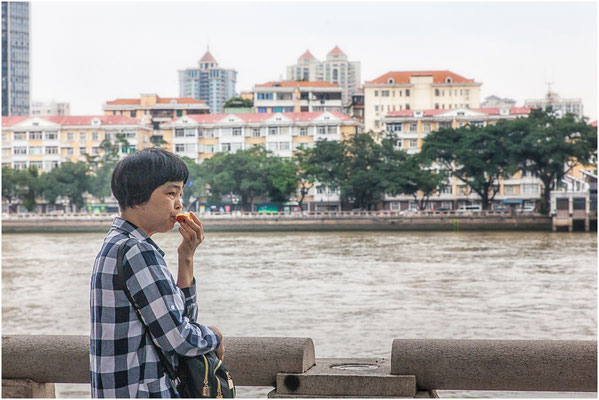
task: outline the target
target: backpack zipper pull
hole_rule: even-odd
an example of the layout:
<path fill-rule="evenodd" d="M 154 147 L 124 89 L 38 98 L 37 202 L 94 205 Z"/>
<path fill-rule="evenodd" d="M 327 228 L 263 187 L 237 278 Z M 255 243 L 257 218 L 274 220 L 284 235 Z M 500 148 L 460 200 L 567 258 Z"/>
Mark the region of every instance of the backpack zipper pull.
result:
<path fill-rule="evenodd" d="M 232 379 L 228 371 L 225 373 L 227 374 L 227 378 L 229 389 L 233 389 L 234 386 L 233 383 Z"/>

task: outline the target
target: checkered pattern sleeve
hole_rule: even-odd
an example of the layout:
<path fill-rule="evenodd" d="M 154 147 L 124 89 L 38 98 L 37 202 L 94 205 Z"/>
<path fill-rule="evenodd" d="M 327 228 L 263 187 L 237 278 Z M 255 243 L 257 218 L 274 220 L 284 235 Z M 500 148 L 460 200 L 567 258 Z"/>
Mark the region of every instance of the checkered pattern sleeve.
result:
<path fill-rule="evenodd" d="M 195 287 L 195 279 L 193 286 L 182 290 L 178 288 L 162 257 L 153 246 L 145 242 L 138 242 L 125 251 L 124 262 L 124 268 L 126 283 L 138 308 L 141 312 L 141 316 L 156 344 L 165 352 L 170 352 L 185 356 L 196 356 L 217 349 L 220 344 L 220 339 L 211 329 L 195 322 L 197 314 Z"/>

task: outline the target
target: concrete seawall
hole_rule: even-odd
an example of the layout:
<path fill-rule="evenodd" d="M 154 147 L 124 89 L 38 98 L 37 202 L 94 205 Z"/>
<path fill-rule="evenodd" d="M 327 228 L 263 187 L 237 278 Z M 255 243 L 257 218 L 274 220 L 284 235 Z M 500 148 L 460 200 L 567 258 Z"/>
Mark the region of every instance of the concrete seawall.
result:
<path fill-rule="evenodd" d="M 295 232 L 376 231 L 552 231 L 551 219 L 545 216 L 533 215 L 462 216 L 450 215 L 408 216 L 394 217 L 369 215 L 371 216 L 340 216 L 336 217 L 322 216 L 289 217 L 285 216 L 253 217 L 223 217 L 200 216 L 207 232 Z M 108 217 L 100 218 L 96 217 L 62 218 L 58 217 L 42 218 L 5 218 L 2 223 L 3 233 L 62 233 L 107 232 L 113 219 Z"/>

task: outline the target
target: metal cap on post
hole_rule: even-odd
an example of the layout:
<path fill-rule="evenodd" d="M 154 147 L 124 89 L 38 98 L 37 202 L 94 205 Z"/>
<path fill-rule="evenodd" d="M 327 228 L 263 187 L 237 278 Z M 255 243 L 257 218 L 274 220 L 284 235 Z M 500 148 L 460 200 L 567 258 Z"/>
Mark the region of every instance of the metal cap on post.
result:
<path fill-rule="evenodd" d="M 391 374 L 400 375 L 415 375 L 418 388 L 430 390 L 503 390 L 526 391 L 564 391 L 597 392 L 597 341 L 541 340 L 446 340 L 424 339 L 419 340 L 395 339 L 392 346 Z"/>

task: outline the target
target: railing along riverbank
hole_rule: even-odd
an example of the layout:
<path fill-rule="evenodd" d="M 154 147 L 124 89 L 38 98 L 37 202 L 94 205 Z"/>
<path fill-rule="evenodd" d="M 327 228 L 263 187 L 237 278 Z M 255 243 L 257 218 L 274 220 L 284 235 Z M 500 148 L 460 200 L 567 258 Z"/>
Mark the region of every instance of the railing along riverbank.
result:
<path fill-rule="evenodd" d="M 225 361 L 237 386 L 273 386 L 269 398 L 336 397 L 437 397 L 436 390 L 448 389 L 456 390 L 552 391 L 597 392 L 597 341 L 529 340 L 413 340 L 395 339 L 391 345 L 391 358 L 339 358 L 317 359 L 311 338 L 224 337 Z M 55 397 L 54 383 L 89 383 L 89 336 L 14 335 L 2 337 L 2 374 L 3 398 Z"/>
<path fill-rule="evenodd" d="M 435 211 L 405 212 L 384 210 L 378 211 L 315 212 L 267 213 L 245 212 L 219 213 L 202 213 L 198 214 L 208 232 L 228 231 L 232 232 L 265 231 L 383 231 L 494 231 L 500 230 L 511 231 L 527 230 L 544 231 L 552 231 L 551 218 L 539 214 L 526 212 L 492 211 L 470 211 L 466 212 L 448 211 Z M 56 216 L 35 214 L 4 214 L 2 222 L 3 232 L 10 233 L 61 232 L 69 233 L 84 232 L 106 232 L 116 214 L 108 215 L 80 214 L 60 215 Z"/>

